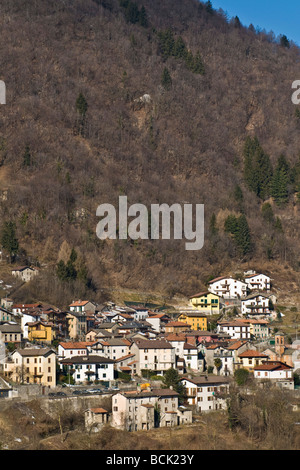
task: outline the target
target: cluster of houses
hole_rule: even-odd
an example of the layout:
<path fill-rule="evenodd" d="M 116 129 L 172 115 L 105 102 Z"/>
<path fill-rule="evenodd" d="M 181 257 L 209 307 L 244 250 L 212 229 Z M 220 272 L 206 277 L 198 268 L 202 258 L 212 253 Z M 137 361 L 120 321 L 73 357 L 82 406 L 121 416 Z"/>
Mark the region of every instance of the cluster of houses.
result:
<path fill-rule="evenodd" d="M 50 388 L 57 386 L 57 367 L 64 374 L 72 378 L 74 384 L 114 383 L 116 379 L 129 381 L 133 379 L 150 382 L 145 389 L 119 391 L 112 396 L 112 417 L 102 408 L 87 409 L 86 420 L 95 427 L 103 425 L 109 419 L 114 426 L 129 430 L 152 429 L 159 419 L 160 425 L 171 426 L 191 421 L 191 409 L 178 404 L 179 395 L 175 390 L 150 387 L 151 380 L 160 378 L 170 369 L 176 369 L 186 390 L 186 404 L 202 412 L 226 408 L 225 397 L 236 369 L 247 369 L 259 383 L 272 382 L 283 388 L 294 389 L 293 373 L 300 368 L 300 342 L 288 343 L 285 335 L 280 333 L 272 334 L 272 325 L 275 299 L 271 291 L 271 279 L 265 275 L 247 271 L 243 280 L 237 280 L 230 277 L 220 277 L 209 282 L 207 291 L 191 296 L 187 307 L 168 314 L 163 307 L 125 302 L 123 306 L 109 302 L 102 306 L 88 300 L 77 300 L 71 303 L 65 311 L 41 303 L 29 304 L 17 304 L 11 299 L 2 299 L 0 310 L 0 363 L 2 376 L 8 380 L 17 383 L 37 383 Z M 212 329 L 212 318 L 216 323 Z M 234 309 L 235 315 L 229 315 Z"/>

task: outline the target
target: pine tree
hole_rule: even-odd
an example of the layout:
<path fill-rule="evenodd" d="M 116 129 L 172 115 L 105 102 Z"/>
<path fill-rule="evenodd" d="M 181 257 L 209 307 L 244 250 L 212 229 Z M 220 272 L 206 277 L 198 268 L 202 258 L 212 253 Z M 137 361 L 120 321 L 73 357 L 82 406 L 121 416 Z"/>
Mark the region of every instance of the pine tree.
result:
<path fill-rule="evenodd" d="M 125 12 L 125 17 L 127 21 L 133 24 L 135 24 L 139 22 L 140 17 L 140 13 L 138 7 L 138 5 L 134 2 L 132 2 L 130 1 L 127 6 Z"/>
<path fill-rule="evenodd" d="M 174 44 L 173 51 L 175 58 L 180 59 L 185 59 L 187 54 L 187 49 L 185 44 L 184 41 L 180 35 L 176 40 Z"/>
<path fill-rule="evenodd" d="M 67 280 L 67 271 L 65 263 L 63 260 L 60 260 L 57 265 L 56 269 L 56 273 L 59 279 L 63 281 Z"/>
<path fill-rule="evenodd" d="M 31 166 L 32 162 L 31 156 L 30 149 L 28 145 L 26 145 L 25 150 L 25 152 L 23 158 L 23 166 L 27 167 L 30 166 Z"/>
<path fill-rule="evenodd" d="M 234 191 L 233 195 L 236 202 L 240 205 L 243 203 L 244 199 L 243 193 L 241 187 L 237 184 L 234 189 Z"/>
<path fill-rule="evenodd" d="M 271 184 L 273 171 L 269 156 L 264 151 L 256 137 L 252 140 L 249 136 L 245 141 L 244 150 L 244 178 L 250 190 L 252 190 L 259 198 L 263 200 L 270 196 L 271 190 Z"/>
<path fill-rule="evenodd" d="M 240 20 L 238 16 L 235 16 L 234 21 L 234 27 L 237 28 L 241 28 L 241 24 Z"/>
<path fill-rule="evenodd" d="M 241 216 L 237 217 L 234 215 L 230 215 L 226 218 L 224 226 L 225 232 L 229 233 L 232 235 L 239 253 L 244 256 L 250 253 L 252 248 L 252 244 L 250 231 L 246 217 L 243 213 Z"/>
<path fill-rule="evenodd" d="M 275 219 L 272 207 L 270 203 L 264 203 L 261 210 L 263 219 L 268 223 L 271 224 L 275 223 Z"/>
<path fill-rule="evenodd" d="M 170 90 L 172 86 L 172 79 L 170 74 L 167 68 L 165 67 L 162 74 L 161 83 L 163 87 L 167 90 Z"/>
<path fill-rule="evenodd" d="M 204 65 L 203 64 L 202 59 L 199 52 L 197 52 L 195 57 L 193 59 L 192 72 L 198 74 L 204 75 L 205 71 Z"/>
<path fill-rule="evenodd" d="M 148 27 L 148 19 L 145 7 L 143 6 L 142 5 L 141 10 L 139 16 L 139 24 L 143 27 Z"/>
<path fill-rule="evenodd" d="M 170 57 L 174 55 L 175 41 L 172 30 L 170 28 L 165 31 L 161 31 L 158 33 L 159 47 L 160 52 L 164 59 L 165 60 Z"/>
<path fill-rule="evenodd" d="M 212 2 L 209 0 L 206 3 L 206 10 L 209 14 L 213 14 L 213 11 Z"/>
<path fill-rule="evenodd" d="M 288 202 L 289 191 L 288 190 L 289 178 L 290 168 L 283 154 L 278 159 L 277 163 L 272 180 L 272 191 L 271 193 L 277 205 L 282 205 Z"/>
<path fill-rule="evenodd" d="M 226 219 L 224 224 L 224 228 L 225 232 L 229 233 L 234 235 L 236 232 L 238 226 L 237 217 L 233 215 L 229 215 Z"/>
<path fill-rule="evenodd" d="M 2 227 L 1 240 L 1 245 L 4 250 L 7 251 L 10 257 L 10 258 L 11 263 L 14 259 L 19 250 L 19 244 L 18 240 L 16 236 L 16 226 L 14 222 L 10 221 L 9 222 L 5 222 L 3 228 Z"/>
<path fill-rule="evenodd" d="M 216 223 L 216 216 L 214 212 L 211 217 L 210 222 L 209 229 L 210 233 L 212 236 L 217 234 L 218 233 L 218 229 Z"/>
<path fill-rule="evenodd" d="M 280 38 L 280 45 L 285 48 L 290 48 L 290 42 L 287 37 L 286 35 L 282 35 Z"/>
<path fill-rule="evenodd" d="M 84 136 L 85 130 L 86 119 L 86 115 L 88 108 L 88 104 L 83 94 L 81 93 L 80 93 L 76 101 L 76 109 L 78 113 L 78 118 L 77 129 L 80 135 Z"/>
<path fill-rule="evenodd" d="M 241 254 L 242 255 L 246 255 L 250 252 L 252 247 L 250 231 L 247 220 L 245 215 L 241 215 L 238 219 L 237 227 L 236 232 L 234 236 L 235 241 Z"/>

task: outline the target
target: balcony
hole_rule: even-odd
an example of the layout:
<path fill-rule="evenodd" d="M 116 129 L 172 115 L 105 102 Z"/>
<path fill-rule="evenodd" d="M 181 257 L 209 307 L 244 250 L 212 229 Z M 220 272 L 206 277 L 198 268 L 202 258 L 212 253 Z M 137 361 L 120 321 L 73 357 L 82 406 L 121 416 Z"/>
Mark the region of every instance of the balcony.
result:
<path fill-rule="evenodd" d="M 195 398 L 197 395 L 197 391 L 195 390 L 188 390 L 187 393 L 187 398 Z"/>

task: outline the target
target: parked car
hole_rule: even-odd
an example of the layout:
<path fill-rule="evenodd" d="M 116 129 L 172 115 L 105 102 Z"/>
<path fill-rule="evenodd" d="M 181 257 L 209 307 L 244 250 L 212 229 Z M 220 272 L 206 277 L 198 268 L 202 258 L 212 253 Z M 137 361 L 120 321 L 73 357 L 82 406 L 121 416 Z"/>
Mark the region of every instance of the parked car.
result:
<path fill-rule="evenodd" d="M 98 394 L 103 393 L 103 390 L 99 388 L 95 389 L 92 389 L 88 390 L 88 393 L 94 394 Z"/>
<path fill-rule="evenodd" d="M 61 396 L 68 396 L 63 392 L 50 392 L 48 395 L 48 396 L 53 397 L 58 396 L 56 397 Z"/>

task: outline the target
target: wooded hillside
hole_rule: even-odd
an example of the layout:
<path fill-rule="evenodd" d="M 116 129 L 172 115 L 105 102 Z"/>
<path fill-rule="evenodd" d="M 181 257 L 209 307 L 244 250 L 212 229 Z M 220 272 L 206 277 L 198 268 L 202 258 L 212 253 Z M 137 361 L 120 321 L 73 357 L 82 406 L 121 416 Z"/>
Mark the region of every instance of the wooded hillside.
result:
<path fill-rule="evenodd" d="M 258 268 L 287 265 L 297 274 L 300 266 L 299 247 L 300 109 L 291 102 L 292 82 L 299 78 L 299 49 L 287 37 L 275 38 L 272 33 L 244 27 L 237 18 L 229 19 L 209 5 L 195 0 L 38 0 L 15 0 L 0 5 L 1 41 L 0 45 L 1 77 L 7 88 L 6 105 L 0 106 L 0 234 L 18 241 L 16 264 L 30 262 L 48 266 L 47 270 L 33 286 L 28 296 L 40 295 L 55 303 L 92 292 L 94 297 L 100 299 L 104 289 L 118 287 L 172 294 L 179 293 L 189 295 L 203 287 L 207 279 L 247 264 Z M 96 237 L 96 210 L 99 204 L 110 203 L 118 207 L 119 195 L 127 195 L 129 204 L 182 203 L 205 204 L 205 245 L 201 251 L 185 251 L 184 240 L 144 241 L 121 240 L 101 241 Z M 4 247 L 10 255 L 9 241 Z"/>

